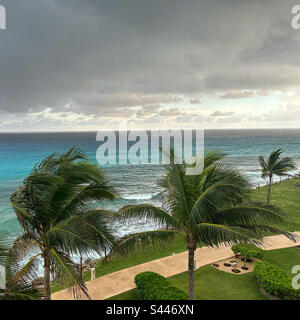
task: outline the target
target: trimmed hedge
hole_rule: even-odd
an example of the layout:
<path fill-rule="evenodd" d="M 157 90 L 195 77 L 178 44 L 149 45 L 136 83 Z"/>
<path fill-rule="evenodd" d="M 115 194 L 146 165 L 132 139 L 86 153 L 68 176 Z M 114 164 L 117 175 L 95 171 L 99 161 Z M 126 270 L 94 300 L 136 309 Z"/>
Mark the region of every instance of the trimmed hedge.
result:
<path fill-rule="evenodd" d="M 292 278 L 288 274 L 278 267 L 266 261 L 256 262 L 254 269 L 257 281 L 265 291 L 269 294 L 277 296 L 284 299 L 294 299 L 292 300 L 300 299 L 300 288 L 298 291 L 292 287 Z"/>
<path fill-rule="evenodd" d="M 148 272 L 143 272 L 135 276 L 134 280 L 137 288 L 137 295 L 144 300 L 187 300 L 187 295 L 185 292 L 174 286 L 165 278 L 159 274 L 154 272 L 146 271 Z"/>
<path fill-rule="evenodd" d="M 255 258 L 262 259 L 264 255 L 264 250 L 254 245 L 250 244 L 235 244 L 237 245 L 233 245 L 231 249 L 236 254 L 240 254 L 246 257 L 247 258 Z"/>

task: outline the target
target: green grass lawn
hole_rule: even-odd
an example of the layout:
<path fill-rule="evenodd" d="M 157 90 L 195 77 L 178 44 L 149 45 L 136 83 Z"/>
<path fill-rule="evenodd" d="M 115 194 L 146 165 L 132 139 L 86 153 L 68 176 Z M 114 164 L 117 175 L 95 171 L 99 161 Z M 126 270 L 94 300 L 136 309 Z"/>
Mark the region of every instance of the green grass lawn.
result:
<path fill-rule="evenodd" d="M 300 188 L 294 186 L 295 182 L 300 179 L 291 179 L 289 180 L 285 180 L 280 183 L 276 183 L 272 185 L 271 192 L 271 198 L 270 196 L 271 203 L 276 205 L 286 212 L 292 223 L 285 229 L 291 231 L 300 231 Z M 266 201 L 267 195 L 267 187 L 264 186 L 258 189 L 254 190 L 251 195 L 253 199 L 261 201 Z"/>
<path fill-rule="evenodd" d="M 265 259 L 274 264 L 278 266 L 286 272 L 290 274 L 291 274 L 291 270 L 294 265 L 300 265 L 300 248 L 296 247 L 291 247 L 293 248 L 289 248 L 276 250 L 265 251 Z"/>
<path fill-rule="evenodd" d="M 204 266 L 195 271 L 195 299 L 204 300 L 267 300 L 266 296 L 262 294 L 256 282 L 254 272 L 240 275 L 237 275 L 221 271 L 210 266 Z M 265 251 L 265 259 L 277 265 L 290 274 L 291 268 L 295 265 L 300 265 L 300 249 L 296 247 L 284 249 Z M 169 278 L 170 281 L 177 287 L 187 292 L 188 288 L 188 273 L 185 272 Z M 134 289 L 108 299 L 111 300 L 135 300 L 139 299 Z"/>

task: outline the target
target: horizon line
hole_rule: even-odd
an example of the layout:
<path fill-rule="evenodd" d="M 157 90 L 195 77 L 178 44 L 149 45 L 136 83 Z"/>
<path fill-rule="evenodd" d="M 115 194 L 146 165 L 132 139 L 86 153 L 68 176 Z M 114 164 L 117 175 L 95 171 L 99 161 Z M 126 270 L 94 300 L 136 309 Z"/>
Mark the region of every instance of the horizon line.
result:
<path fill-rule="evenodd" d="M 71 130 L 63 131 L 65 130 L 51 131 L 0 131 L 0 134 L 19 134 L 38 133 L 76 133 L 74 132 L 83 133 L 91 133 L 105 131 L 123 131 L 125 130 L 113 129 L 104 129 L 102 130 Z M 255 131 L 262 130 L 300 130 L 300 126 L 299 128 L 206 128 L 208 129 L 203 128 L 199 128 L 197 129 L 202 129 L 205 131 L 219 131 L 234 130 L 238 131 L 239 130 L 251 130 Z M 181 129 L 173 129 L 169 128 L 171 129 L 129 129 L 126 131 L 144 131 L 142 130 L 148 131 L 169 130 L 190 130 L 191 128 L 187 129 L 179 128 Z M 194 128 L 191 129 L 194 130 L 198 130 Z"/>

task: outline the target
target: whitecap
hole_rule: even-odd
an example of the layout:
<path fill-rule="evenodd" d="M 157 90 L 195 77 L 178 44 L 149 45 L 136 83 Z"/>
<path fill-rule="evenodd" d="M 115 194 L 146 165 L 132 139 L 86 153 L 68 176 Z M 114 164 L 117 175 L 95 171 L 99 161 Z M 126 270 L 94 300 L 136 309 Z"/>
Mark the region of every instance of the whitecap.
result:
<path fill-rule="evenodd" d="M 153 198 L 154 196 L 158 194 L 159 193 L 153 193 L 155 194 L 149 193 L 145 193 L 147 194 L 136 194 L 126 195 L 122 196 L 123 199 L 128 200 L 149 200 Z"/>

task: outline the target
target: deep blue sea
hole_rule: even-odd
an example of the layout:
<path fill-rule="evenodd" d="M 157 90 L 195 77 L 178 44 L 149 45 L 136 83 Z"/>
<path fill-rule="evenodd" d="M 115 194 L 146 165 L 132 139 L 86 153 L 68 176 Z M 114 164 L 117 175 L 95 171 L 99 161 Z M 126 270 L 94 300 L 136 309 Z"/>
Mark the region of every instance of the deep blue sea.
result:
<path fill-rule="evenodd" d="M 9 204 L 9 197 L 14 190 L 30 172 L 35 164 L 51 153 L 56 152 L 60 153 L 66 151 L 73 146 L 77 146 L 83 149 L 91 161 L 96 162 L 96 151 L 100 144 L 96 140 L 96 132 L 72 132 L 68 133 L 0 133 L 0 234 L 14 239 L 20 232 L 15 215 Z M 218 149 L 228 154 L 228 159 L 238 166 L 254 183 L 262 183 L 258 161 L 258 155 L 267 155 L 275 149 L 280 148 L 284 149 L 284 155 L 293 157 L 300 168 L 300 129 L 298 130 L 205 130 L 205 150 Z M 156 194 L 160 191 L 155 182 L 161 177 L 162 171 L 161 166 L 145 165 L 116 165 L 103 168 L 105 173 L 115 187 L 119 195 L 118 199 L 112 203 L 103 203 L 104 208 L 117 209 L 129 203 L 149 202 L 155 204 L 159 204 Z M 115 226 L 120 235 L 139 230 L 145 230 L 151 226 L 143 221 L 135 224 Z"/>

